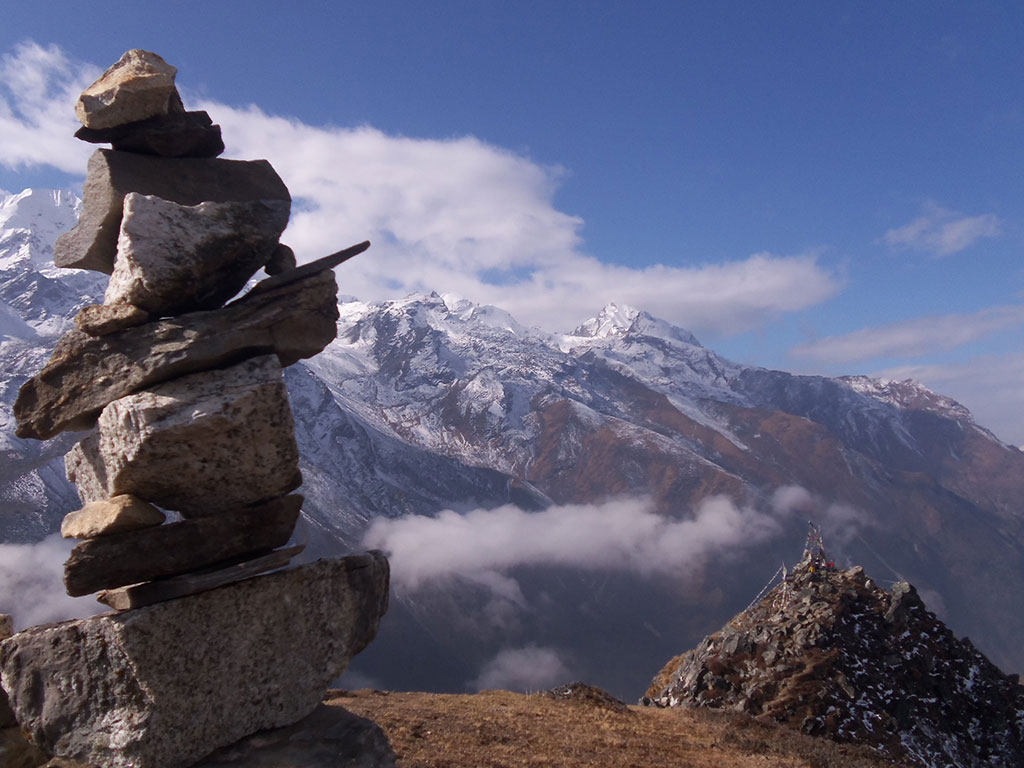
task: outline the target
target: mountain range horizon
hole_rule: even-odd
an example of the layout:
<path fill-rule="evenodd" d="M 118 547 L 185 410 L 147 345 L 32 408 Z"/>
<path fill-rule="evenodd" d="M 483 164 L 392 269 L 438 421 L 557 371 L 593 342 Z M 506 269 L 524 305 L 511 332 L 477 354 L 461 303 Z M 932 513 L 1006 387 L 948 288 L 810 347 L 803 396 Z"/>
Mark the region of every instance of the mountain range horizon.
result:
<path fill-rule="evenodd" d="M 930 608 L 1008 671 L 1024 669 L 1014 597 L 1024 588 L 1024 454 L 975 422 L 966 407 L 911 380 L 802 376 L 728 361 L 702 345 L 692 333 L 623 303 L 611 303 L 566 334 L 530 328 L 499 307 L 425 291 L 381 303 L 342 298 L 337 339 L 321 355 L 286 371 L 302 459 L 304 506 L 300 533 L 310 558 L 368 546 L 384 549 L 393 561 L 395 606 L 376 643 L 353 664 L 353 674 L 380 687 L 455 690 L 495 687 L 535 689 L 573 677 L 593 681 L 623 697 L 636 697 L 662 662 L 742 609 L 783 559 L 794 559 L 808 517 L 818 520 L 840 561 L 915 584 Z M 57 235 L 74 225 L 78 203 L 73 191 L 28 190 L 0 199 L 0 447 L 6 459 L 0 477 L 0 546 L 37 554 L 0 570 L 16 622 L 52 620 L 87 608 L 81 603 L 33 607 L 30 567 L 62 556 L 52 534 L 79 500 L 63 475 L 63 455 L 81 434 L 40 442 L 15 438 L 11 405 L 21 383 L 38 370 L 78 309 L 102 296 L 104 276 L 53 267 L 51 249 Z"/>

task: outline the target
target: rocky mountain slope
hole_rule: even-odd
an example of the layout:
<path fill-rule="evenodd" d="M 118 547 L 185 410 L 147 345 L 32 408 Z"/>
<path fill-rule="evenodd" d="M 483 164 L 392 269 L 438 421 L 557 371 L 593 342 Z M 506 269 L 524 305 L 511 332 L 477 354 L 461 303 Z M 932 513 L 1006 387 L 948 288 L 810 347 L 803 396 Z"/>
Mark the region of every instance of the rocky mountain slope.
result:
<path fill-rule="evenodd" d="M 860 566 L 840 572 L 808 558 L 779 586 L 690 651 L 670 661 L 652 683 L 643 702 L 662 707 L 697 706 L 743 712 L 839 741 L 872 745 L 900 762 L 926 767 L 974 768 L 1024 765 L 1024 690 L 1017 675 L 1005 676 L 966 639 L 960 640 L 923 605 L 914 587 L 902 581 L 886 592 L 865 576 Z"/>
<path fill-rule="evenodd" d="M 657 661 L 698 640 L 742 607 L 790 551 L 809 515 L 820 521 L 844 561 L 859 562 L 884 578 L 911 580 L 955 631 L 969 634 L 996 663 L 1009 670 L 1024 668 L 1024 616 L 1014 609 L 1024 588 L 1024 454 L 999 442 L 956 403 L 911 382 L 799 376 L 727 362 L 680 329 L 637 310 L 611 305 L 568 335 L 552 335 L 524 326 L 502 310 L 435 293 L 378 303 L 342 300 L 338 339 L 313 361 L 287 370 L 304 475 L 304 539 L 313 555 L 357 547 L 373 519 L 514 506 L 527 511 L 639 499 L 666 523 L 693 524 L 694 537 L 663 542 L 655 563 L 634 559 L 626 568 L 572 567 L 557 559 L 510 562 L 501 577 L 515 583 L 515 595 L 458 573 L 419 585 L 397 583 L 394 606 L 377 642 L 353 667 L 387 687 L 457 690 L 474 682 L 501 650 L 535 646 L 555 652 L 572 674 L 632 698 Z M 78 306 L 94 302 L 103 290 L 103 275 L 52 268 L 49 249 L 55 235 L 73 224 L 77 201 L 68 193 L 30 192 L 0 202 L 0 446 L 5 458 L 0 468 L 0 541 L 34 541 L 53 531 L 64 513 L 78 506 L 60 459 L 76 436 L 41 443 L 15 438 L 9 409 L 20 384 L 43 364 L 56 337 Z M 714 496 L 755 527 L 735 525 L 704 550 L 697 512 Z M 714 507 L 701 525 L 720 521 Z"/>

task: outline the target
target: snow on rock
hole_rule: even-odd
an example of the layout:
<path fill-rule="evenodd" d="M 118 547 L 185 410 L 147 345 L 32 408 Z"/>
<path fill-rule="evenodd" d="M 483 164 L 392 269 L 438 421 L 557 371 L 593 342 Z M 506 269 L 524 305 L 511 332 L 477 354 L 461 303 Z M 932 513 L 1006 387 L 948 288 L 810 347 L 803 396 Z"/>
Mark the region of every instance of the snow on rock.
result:
<path fill-rule="evenodd" d="M 928 768 L 955 766 L 959 768 L 1006 767 L 1024 765 L 1024 691 L 1016 675 L 1005 675 L 966 639 L 960 640 L 924 606 L 913 586 L 900 581 L 887 593 L 866 577 L 861 567 L 840 571 L 806 558 L 789 578 L 696 647 L 671 661 L 654 680 L 642 703 L 663 707 L 682 706 L 737 710 L 840 741 L 867 743 L 897 760 Z"/>

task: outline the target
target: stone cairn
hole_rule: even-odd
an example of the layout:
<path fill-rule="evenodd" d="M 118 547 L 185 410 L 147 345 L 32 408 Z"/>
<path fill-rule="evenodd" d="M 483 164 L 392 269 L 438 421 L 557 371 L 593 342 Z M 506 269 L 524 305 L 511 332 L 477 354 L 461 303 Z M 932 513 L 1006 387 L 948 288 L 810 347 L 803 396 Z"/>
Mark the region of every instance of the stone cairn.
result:
<path fill-rule="evenodd" d="M 95 593 L 115 613 L 24 630 L 0 644 L 0 674 L 18 724 L 35 747 L 61 758 L 112 768 L 176 768 L 262 729 L 289 725 L 310 714 L 353 655 L 370 642 L 387 607 L 388 567 L 383 555 L 370 553 L 280 570 L 302 547 L 287 547 L 302 505 L 298 452 L 282 368 L 319 353 L 336 335 L 337 288 L 333 267 L 370 246 L 367 242 L 302 267 L 279 238 L 289 219 L 291 196 L 268 161 L 221 160 L 221 131 L 205 112 L 186 112 L 174 84 L 176 70 L 154 53 L 132 49 L 82 94 L 76 106 L 80 140 L 113 145 L 96 151 L 89 161 L 80 222 L 55 243 L 55 264 L 110 274 L 103 304 L 83 308 L 41 372 L 22 387 L 15 406 L 19 436 L 46 439 L 64 430 L 93 430 L 66 455 L 67 476 L 76 484 L 85 506 L 63 519 L 62 535 L 81 540 L 64 566 L 67 592 L 76 596 Z M 271 276 L 225 307 L 261 267 Z M 169 522 L 161 508 L 178 513 Z"/>

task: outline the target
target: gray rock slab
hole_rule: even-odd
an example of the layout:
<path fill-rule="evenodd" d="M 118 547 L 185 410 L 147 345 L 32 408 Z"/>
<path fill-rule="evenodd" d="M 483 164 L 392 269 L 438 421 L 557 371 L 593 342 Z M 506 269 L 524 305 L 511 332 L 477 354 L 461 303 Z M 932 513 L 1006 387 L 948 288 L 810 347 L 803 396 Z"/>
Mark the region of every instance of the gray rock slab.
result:
<path fill-rule="evenodd" d="M 217 202 L 266 200 L 291 201 L 287 188 L 266 160 L 241 161 L 218 158 L 166 158 L 99 148 L 90 158 L 83 190 L 83 207 L 76 227 L 58 238 L 54 246 L 54 261 L 57 266 L 90 269 L 110 274 L 113 270 L 125 196 L 131 192 L 155 196 L 184 205 L 192 206 L 206 201 Z"/>
<path fill-rule="evenodd" d="M 275 353 L 283 367 L 317 354 L 336 337 L 338 316 L 336 277 L 330 270 L 322 271 L 269 291 L 248 295 L 224 308 L 141 325 L 99 337 L 74 329 L 61 338 L 45 368 L 22 386 L 14 406 L 18 436 L 45 439 L 62 431 L 91 429 L 100 411 L 113 400 L 191 373 L 221 367 L 254 356 Z"/>
<path fill-rule="evenodd" d="M 233 558 L 268 552 L 286 543 L 292 534 L 303 499 L 297 494 L 256 506 L 197 519 L 180 521 L 148 529 L 87 540 L 77 545 L 66 562 L 64 578 L 68 593 L 73 596 L 85 595 L 98 591 L 194 571 Z"/>
<path fill-rule="evenodd" d="M 129 494 L 124 494 L 107 499 L 91 502 L 81 509 L 67 514 L 61 524 L 61 534 L 63 538 L 87 539 L 138 530 L 161 525 L 165 520 L 165 515 L 153 505 Z"/>
<path fill-rule="evenodd" d="M 84 503 L 128 492 L 163 508 L 180 511 L 185 517 L 205 516 L 284 495 L 301 484 L 292 413 L 277 357 L 269 355 L 250 359 L 228 368 L 196 373 L 113 401 L 101 411 L 95 431 L 72 448 L 65 458 L 68 479 L 75 483 Z"/>
<path fill-rule="evenodd" d="M 85 127 L 96 129 L 102 129 L 147 118 L 180 108 L 180 100 L 174 82 L 177 70 L 157 54 L 139 49 L 133 49 L 128 51 L 96 81 L 83 91 L 75 105 L 76 116 Z"/>
<path fill-rule="evenodd" d="M 103 129 L 80 128 L 75 134 L 76 138 L 91 143 L 110 143 L 115 150 L 174 158 L 183 157 L 216 157 L 224 151 L 220 125 L 214 125 L 206 111 L 191 111 L 187 112 L 157 115 L 147 119 Z"/>
<path fill-rule="evenodd" d="M 197 764 L 195 768 L 384 768 L 394 768 L 396 757 L 386 736 L 377 724 L 348 711 L 333 702 L 319 705 L 310 715 L 292 726 L 261 732 L 217 751 Z"/>
<path fill-rule="evenodd" d="M 0 676 L 10 695 L 21 727 L 35 744 L 51 755 L 110 768 L 182 768 L 257 731 L 292 725 L 317 708 L 330 682 L 343 672 L 351 658 L 373 639 L 388 601 L 388 564 L 378 552 L 338 559 L 326 560 L 254 578 L 200 594 L 131 611 L 27 629 L 0 646 Z"/>
<path fill-rule="evenodd" d="M 101 591 L 97 596 L 98 601 L 118 611 L 134 609 L 173 599 L 180 598 L 219 587 L 286 566 L 290 561 L 305 549 L 305 545 L 296 545 L 221 567 L 213 566 L 207 569 L 178 576 L 114 589 Z"/>
<path fill-rule="evenodd" d="M 129 193 L 125 198 L 115 263 L 104 298 L 104 304 L 132 304 L 155 316 L 173 315 L 218 307 L 237 293 L 270 258 L 288 221 L 291 204 L 285 200 L 204 202 L 194 206 L 181 205 L 152 195 Z"/>

